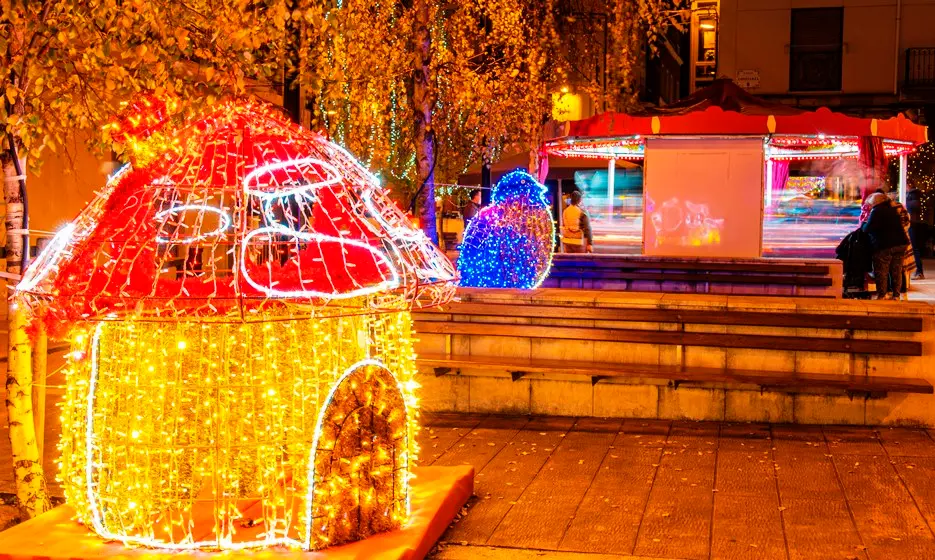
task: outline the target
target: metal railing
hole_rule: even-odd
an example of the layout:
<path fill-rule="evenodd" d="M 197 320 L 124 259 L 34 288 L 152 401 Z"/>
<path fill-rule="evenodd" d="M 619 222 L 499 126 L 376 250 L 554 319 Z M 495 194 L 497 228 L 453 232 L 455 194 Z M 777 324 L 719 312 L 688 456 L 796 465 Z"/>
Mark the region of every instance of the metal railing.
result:
<path fill-rule="evenodd" d="M 924 47 L 920 48 L 907 48 L 906 53 L 904 87 L 908 88 L 931 87 L 935 87 L 935 47 Z"/>

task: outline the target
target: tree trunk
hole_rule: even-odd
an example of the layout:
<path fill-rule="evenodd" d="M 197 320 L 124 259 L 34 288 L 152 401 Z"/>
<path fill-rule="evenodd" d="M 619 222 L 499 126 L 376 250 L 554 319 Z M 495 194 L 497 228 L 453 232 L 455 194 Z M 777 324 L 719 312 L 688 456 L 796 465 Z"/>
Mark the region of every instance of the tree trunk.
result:
<path fill-rule="evenodd" d="M 285 40 L 287 61 L 284 72 L 283 99 L 283 106 L 296 124 L 303 125 L 301 100 L 301 65 L 300 56 L 302 37 L 299 19 L 298 0 L 293 0 L 287 4 L 291 16 L 286 23 Z"/>
<path fill-rule="evenodd" d="M 32 375 L 31 350 L 26 330 L 27 318 L 25 310 L 14 301 L 9 304 L 8 319 L 9 342 L 6 386 L 6 404 L 17 498 L 21 509 L 27 517 L 32 518 L 49 509 L 50 505 L 38 449 L 32 405 Z M 10 156 L 4 158 L 4 198 L 6 205 L 6 232 L 24 229 L 24 202 L 21 195 L 19 174 Z M 25 247 L 23 234 L 8 234 L 6 238 L 6 271 L 12 274 L 21 275 L 21 261 Z M 25 156 L 20 161 L 20 169 L 25 170 L 26 166 Z"/>
<path fill-rule="evenodd" d="M 434 171 L 436 159 L 435 133 L 432 127 L 432 116 L 434 100 L 429 84 L 431 57 L 430 8 L 428 0 L 416 0 L 415 39 L 413 102 L 415 129 L 415 140 L 418 186 L 416 201 L 417 213 L 421 228 L 433 243 L 438 244 L 435 199 Z"/>
<path fill-rule="evenodd" d="M 44 471 L 45 431 L 45 420 L 47 396 L 47 374 L 48 340 L 47 333 L 39 320 L 38 332 L 34 334 L 32 344 L 32 357 L 33 395 L 32 399 L 34 423 L 37 442 L 37 454 Z"/>

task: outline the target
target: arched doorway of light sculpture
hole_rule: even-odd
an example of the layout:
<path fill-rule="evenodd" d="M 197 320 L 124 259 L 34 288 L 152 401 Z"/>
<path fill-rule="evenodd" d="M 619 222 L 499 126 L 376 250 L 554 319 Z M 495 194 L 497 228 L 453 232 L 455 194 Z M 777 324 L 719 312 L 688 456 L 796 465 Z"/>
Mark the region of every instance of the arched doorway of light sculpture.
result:
<path fill-rule="evenodd" d="M 350 367 L 333 387 L 320 415 L 310 456 L 308 519 L 306 547 L 312 550 L 367 538 L 374 534 L 398 528 L 407 521 L 409 510 L 409 426 L 405 398 L 397 379 L 384 365 L 374 360 L 365 360 Z"/>

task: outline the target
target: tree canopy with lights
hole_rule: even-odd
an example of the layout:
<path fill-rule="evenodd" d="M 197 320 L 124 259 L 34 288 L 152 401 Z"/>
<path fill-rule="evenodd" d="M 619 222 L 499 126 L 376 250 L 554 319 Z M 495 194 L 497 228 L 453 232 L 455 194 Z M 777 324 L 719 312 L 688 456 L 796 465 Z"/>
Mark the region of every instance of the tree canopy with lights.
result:
<path fill-rule="evenodd" d="M 603 71 L 589 76 L 584 88 L 597 105 L 613 109 L 633 105 L 639 92 L 638 68 L 647 43 L 653 44 L 668 24 L 669 11 L 685 3 L 680 0 L 615 0 L 587 2 L 556 0 L 493 0 L 381 2 L 346 0 L 332 4 L 311 3 L 300 9 L 303 15 L 297 80 L 306 90 L 313 128 L 322 128 L 392 184 L 402 185 L 416 204 L 422 226 L 434 240 L 434 182 L 451 183 L 477 160 L 493 161 L 505 147 L 515 150 L 536 150 L 541 142 L 542 128 L 551 115 L 553 95 L 571 80 L 581 81 L 570 74 L 577 62 L 562 36 L 572 20 L 601 12 L 609 23 L 607 30 L 587 29 L 587 33 L 607 32 L 608 60 L 599 62 Z M 531 153 L 531 169 L 539 164 Z M 583 53 L 590 59 L 598 53 Z"/>
<path fill-rule="evenodd" d="M 141 1 L 97 0 L 78 2 L 0 0 L 0 96 L 0 125 L 7 232 L 28 230 L 28 214 L 24 204 L 26 168 L 38 169 L 44 157 L 62 150 L 79 130 L 89 130 L 94 141 L 110 144 L 108 123 L 130 97 L 143 90 L 180 100 L 179 111 L 186 112 L 224 92 L 242 92 L 250 79 L 273 81 L 282 69 L 277 55 L 284 37 L 282 31 L 288 13 L 280 2 L 259 3 L 246 0 Z M 7 379 L 7 404 L 18 500 L 27 515 L 35 515 L 49 508 L 32 419 L 30 346 L 22 325 L 22 313 L 10 313 L 9 363 Z M 7 273 L 19 275 L 26 260 L 25 235 L 6 235 Z"/>
<path fill-rule="evenodd" d="M 422 226 L 434 236 L 434 186 L 436 178 L 449 182 L 478 159 L 493 160 L 505 146 L 517 149 L 537 148 L 543 123 L 550 117 L 552 95 L 568 78 L 570 53 L 559 37 L 564 24 L 585 12 L 604 13 L 611 56 L 585 86 L 595 99 L 610 109 L 633 101 L 639 86 L 635 71 L 645 42 L 661 34 L 669 9 L 682 4 L 681 0 L 599 0 L 594 2 L 511 0 L 444 2 L 432 0 L 321 2 L 317 0 L 189 0 L 185 2 L 98 0 L 75 2 L 0 0 L 0 125 L 7 232 L 28 230 L 28 213 L 24 205 L 26 167 L 37 169 L 45 156 L 63 150 L 77 130 L 97 131 L 91 141 L 123 151 L 123 137 L 110 137 L 115 128 L 104 126 L 124 103 L 143 90 L 177 102 L 173 109 L 186 116 L 223 93 L 240 93 L 251 84 L 298 84 L 312 110 L 312 123 L 374 170 L 385 184 L 404 187 L 418 205 Z M 48 507 L 32 422 L 30 348 L 20 313 L 11 313 L 8 379 L 8 406 L 18 499 L 28 515 L 39 513 Z M 6 237 L 7 272 L 19 276 L 26 261 L 25 235 L 15 234 Z"/>

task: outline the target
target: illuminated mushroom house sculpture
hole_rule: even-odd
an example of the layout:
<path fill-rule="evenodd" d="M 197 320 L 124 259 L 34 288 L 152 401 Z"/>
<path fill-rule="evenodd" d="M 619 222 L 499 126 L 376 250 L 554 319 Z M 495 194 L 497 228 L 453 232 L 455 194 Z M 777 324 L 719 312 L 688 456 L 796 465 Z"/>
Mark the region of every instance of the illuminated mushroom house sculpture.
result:
<path fill-rule="evenodd" d="M 27 271 L 16 296 L 51 332 L 68 333 L 73 345 L 63 416 L 62 479 L 67 498 L 81 521 L 102 537 L 130 544 L 177 549 L 232 549 L 282 545 L 313 550 L 356 540 L 403 525 L 409 514 L 409 472 L 415 456 L 416 406 L 410 308 L 448 302 L 458 279 L 452 265 L 389 199 L 375 178 L 342 148 L 289 122 L 278 110 L 258 102 L 238 99 L 221 103 L 208 115 L 165 132 L 149 153 L 117 172 L 79 217 L 60 232 Z"/>

